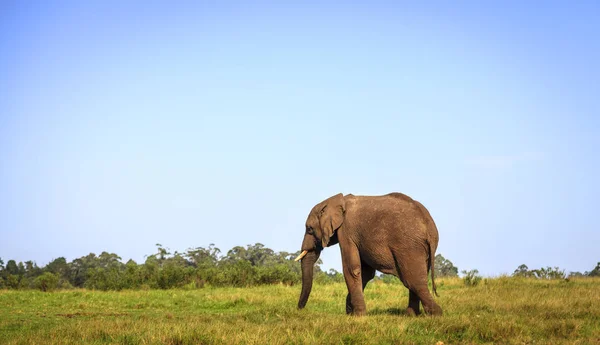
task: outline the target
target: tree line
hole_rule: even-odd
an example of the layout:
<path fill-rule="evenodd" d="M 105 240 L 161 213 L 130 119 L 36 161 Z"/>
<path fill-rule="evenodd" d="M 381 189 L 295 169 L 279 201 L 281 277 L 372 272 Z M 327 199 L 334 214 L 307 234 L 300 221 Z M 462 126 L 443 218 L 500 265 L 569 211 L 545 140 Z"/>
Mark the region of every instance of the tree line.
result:
<path fill-rule="evenodd" d="M 567 275 L 564 270 L 557 267 L 542 267 L 538 269 L 529 269 L 527 265 L 523 264 L 518 267 L 513 273 L 513 276 L 522 277 L 542 279 L 562 279 L 574 277 L 596 277 L 600 276 L 600 262 L 598 262 L 595 268 L 590 271 L 587 271 L 583 273 L 579 272 L 571 272 Z"/>
<path fill-rule="evenodd" d="M 293 285 L 301 282 L 301 266 L 293 260 L 300 252 L 276 252 L 259 243 L 244 247 L 236 246 L 223 255 L 220 249 L 211 244 L 207 247 L 190 248 L 184 252 L 172 252 L 167 248 L 158 243 L 155 254 L 146 255 L 144 263 L 138 263 L 133 260 L 123 262 L 121 257 L 114 253 L 103 252 L 98 255 L 92 253 L 69 262 L 63 257 L 54 259 L 44 267 L 39 267 L 34 261 L 18 262 L 10 260 L 5 264 L 0 258 L 0 288 L 19 289 L 33 288 L 45 291 L 57 289 L 82 288 L 101 290 L 144 289 L 199 288 L 206 286 L 249 286 L 267 284 L 279 284 Z M 337 271 L 324 272 L 321 268 L 322 261 L 320 259 L 315 266 L 315 281 L 322 283 L 343 281 L 343 276 Z"/>
<path fill-rule="evenodd" d="M 240 287 L 270 284 L 279 284 L 292 285 L 301 283 L 301 266 L 293 260 L 300 252 L 273 251 L 260 243 L 244 247 L 236 246 L 224 254 L 213 243 L 206 247 L 191 248 L 183 252 L 173 252 L 157 243 L 156 253 L 145 256 L 144 263 L 138 263 L 133 260 L 123 262 L 121 257 L 114 253 L 103 252 L 98 255 L 92 253 L 68 262 L 63 256 L 53 260 L 44 267 L 39 267 L 34 261 L 18 262 L 14 260 L 4 262 L 0 257 L 0 289 L 38 289 L 44 291 L 59 289 L 84 288 L 97 290 L 199 288 L 206 286 L 229 286 Z M 514 276 L 551 279 L 564 277 L 564 271 L 549 268 L 530 271 L 524 264 L 515 271 Z M 325 284 L 344 281 L 343 274 L 333 269 L 326 272 L 321 269 L 322 261 L 318 260 L 314 268 L 314 278 L 317 283 Z M 458 268 L 439 253 L 435 258 L 435 277 L 458 277 Z M 575 274 L 575 276 L 600 276 L 600 262 L 597 267 L 589 272 Z M 384 274 L 375 278 L 390 283 L 400 283 L 396 277 Z"/>

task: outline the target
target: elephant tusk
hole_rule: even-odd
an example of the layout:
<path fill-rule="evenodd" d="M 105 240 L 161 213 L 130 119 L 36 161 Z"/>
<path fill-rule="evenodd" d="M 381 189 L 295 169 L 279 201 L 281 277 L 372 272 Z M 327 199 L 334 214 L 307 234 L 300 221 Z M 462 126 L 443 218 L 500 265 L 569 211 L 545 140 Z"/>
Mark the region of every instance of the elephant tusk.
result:
<path fill-rule="evenodd" d="M 309 251 L 305 250 L 294 260 L 296 262 L 302 259 L 308 252 Z"/>

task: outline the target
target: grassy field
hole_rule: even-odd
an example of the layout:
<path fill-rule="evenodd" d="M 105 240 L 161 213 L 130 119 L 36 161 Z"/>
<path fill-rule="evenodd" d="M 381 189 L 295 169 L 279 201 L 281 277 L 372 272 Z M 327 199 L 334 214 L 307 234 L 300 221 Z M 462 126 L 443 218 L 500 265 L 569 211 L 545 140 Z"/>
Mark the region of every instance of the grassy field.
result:
<path fill-rule="evenodd" d="M 0 291 L 0 344 L 296 344 L 478 344 L 483 343 L 506 344 L 600 344 L 600 279 L 543 281 L 503 278 L 485 279 L 476 287 L 467 287 L 458 279 L 438 279 L 439 303 L 446 313 L 441 317 L 408 317 L 403 314 L 408 298 L 407 290 L 401 285 L 370 282 L 365 291 L 368 316 L 360 318 L 345 316 L 345 284 L 315 285 L 306 310 L 295 309 L 300 287 L 268 286 L 249 288 L 210 288 L 190 290 L 100 292 L 76 290 L 47 293 L 32 291 Z"/>

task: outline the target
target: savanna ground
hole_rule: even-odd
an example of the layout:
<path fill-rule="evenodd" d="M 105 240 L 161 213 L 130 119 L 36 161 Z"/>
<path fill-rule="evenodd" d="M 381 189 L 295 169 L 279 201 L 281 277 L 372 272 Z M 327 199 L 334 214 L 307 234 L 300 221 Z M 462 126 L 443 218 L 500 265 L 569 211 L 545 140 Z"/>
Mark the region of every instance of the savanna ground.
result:
<path fill-rule="evenodd" d="M 315 285 L 306 309 L 296 310 L 300 286 L 267 286 L 248 288 L 208 288 L 193 290 L 162 290 L 105 292 L 74 290 L 47 293 L 36 291 L 0 291 L 0 344 L 337 344 L 567 344 L 600 344 L 600 279 L 594 278 L 549 281 L 509 278 L 486 279 L 475 287 L 466 287 L 460 279 L 438 279 L 438 302 L 445 311 L 442 317 L 410 317 L 403 314 L 409 295 L 402 285 L 371 281 L 365 291 L 368 315 L 360 318 L 345 316 L 345 284 Z"/>

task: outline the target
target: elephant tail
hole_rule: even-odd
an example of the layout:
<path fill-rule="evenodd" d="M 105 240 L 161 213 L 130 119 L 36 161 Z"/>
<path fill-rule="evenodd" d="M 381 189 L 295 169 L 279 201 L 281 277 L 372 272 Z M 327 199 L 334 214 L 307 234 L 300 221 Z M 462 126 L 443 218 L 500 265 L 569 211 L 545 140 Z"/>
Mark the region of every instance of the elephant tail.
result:
<path fill-rule="evenodd" d="M 434 277 L 435 275 L 435 261 L 434 252 L 432 251 L 431 244 L 429 241 L 427 241 L 429 250 L 429 261 L 428 263 L 431 271 L 432 289 L 435 296 L 439 297 L 436 286 Z"/>

